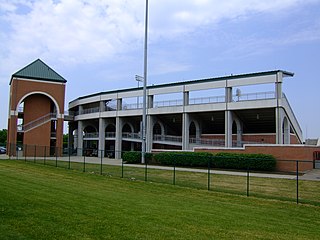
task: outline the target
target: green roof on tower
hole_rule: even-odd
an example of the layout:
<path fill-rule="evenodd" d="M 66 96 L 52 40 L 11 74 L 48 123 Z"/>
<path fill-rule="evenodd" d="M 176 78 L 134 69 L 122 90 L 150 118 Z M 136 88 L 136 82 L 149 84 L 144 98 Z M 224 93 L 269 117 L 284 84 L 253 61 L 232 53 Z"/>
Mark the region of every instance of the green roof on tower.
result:
<path fill-rule="evenodd" d="M 38 59 L 26 66 L 20 70 L 13 74 L 11 79 L 10 84 L 11 85 L 12 80 L 14 77 L 38 80 L 56 82 L 66 83 L 67 81 L 60 75 L 51 68 L 41 60 L 39 59 Z"/>

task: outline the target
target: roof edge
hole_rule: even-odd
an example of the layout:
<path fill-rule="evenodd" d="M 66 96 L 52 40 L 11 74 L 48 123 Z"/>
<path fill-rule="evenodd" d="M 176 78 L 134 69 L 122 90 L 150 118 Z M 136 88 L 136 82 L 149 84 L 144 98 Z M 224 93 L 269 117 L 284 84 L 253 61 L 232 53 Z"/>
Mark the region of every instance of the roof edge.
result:
<path fill-rule="evenodd" d="M 179 82 L 161 84 L 157 85 L 147 86 L 147 89 L 160 88 L 160 87 L 173 86 L 184 84 L 191 84 L 200 82 L 221 81 L 230 79 L 241 78 L 252 77 L 269 75 L 276 74 L 280 72 L 285 76 L 283 77 L 293 77 L 294 73 L 287 71 L 282 70 L 278 69 L 280 70 L 274 70 L 262 72 L 249 73 L 226 76 L 209 78 L 197 79 L 190 80 Z M 78 100 L 84 99 L 101 95 L 106 94 L 121 93 L 119 92 L 132 91 L 142 89 L 142 87 L 138 88 L 139 87 L 133 87 L 135 88 L 130 88 L 114 90 L 102 92 L 95 93 L 79 97 L 69 102 L 69 104 L 74 102 Z"/>
<path fill-rule="evenodd" d="M 63 80 L 61 81 L 48 78 L 43 78 L 29 77 L 25 76 L 26 79 L 44 80 L 49 80 L 53 82 L 60 82 L 65 83 L 68 81 L 58 73 L 52 68 L 44 62 L 39 58 L 35 60 L 21 69 L 17 71 L 13 74 L 12 75 L 9 84 L 10 86 L 14 77 L 22 77 L 18 75 L 18 72 L 20 72 L 24 70 L 33 64 L 37 61 L 39 61 L 49 68 L 51 70 L 56 74 Z"/>

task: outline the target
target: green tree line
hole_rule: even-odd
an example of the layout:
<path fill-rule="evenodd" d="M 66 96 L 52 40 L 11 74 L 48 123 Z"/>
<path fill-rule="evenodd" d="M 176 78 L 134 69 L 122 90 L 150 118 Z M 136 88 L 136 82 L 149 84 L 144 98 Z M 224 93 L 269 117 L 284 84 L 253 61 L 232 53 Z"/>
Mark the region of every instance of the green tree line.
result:
<path fill-rule="evenodd" d="M 7 130 L 6 129 L 2 129 L 1 131 L 0 129 L 0 143 L 1 145 L 5 145 L 7 141 Z"/>

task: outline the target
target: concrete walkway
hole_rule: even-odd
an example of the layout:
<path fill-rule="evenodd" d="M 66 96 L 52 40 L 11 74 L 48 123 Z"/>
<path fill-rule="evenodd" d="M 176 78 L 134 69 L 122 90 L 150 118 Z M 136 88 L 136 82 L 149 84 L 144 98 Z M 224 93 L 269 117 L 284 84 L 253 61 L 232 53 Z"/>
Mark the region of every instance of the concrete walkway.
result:
<path fill-rule="evenodd" d="M 299 178 L 302 180 L 309 180 L 320 181 L 320 169 L 314 169 L 306 173 L 302 176 Z"/>
<path fill-rule="evenodd" d="M 251 177 L 271 178 L 284 179 L 296 179 L 296 175 L 294 174 L 257 173 L 250 172 Z M 85 160 L 86 163 L 101 164 L 101 159 L 96 157 L 87 157 L 71 156 L 70 159 L 71 162 L 78 162 L 82 163 Z M 304 180 L 309 180 L 320 181 L 320 169 L 314 169 L 299 177 L 299 179 Z M 217 174 L 239 176 L 247 176 L 247 172 L 237 171 L 215 170 L 211 170 L 210 173 L 213 174 Z M 108 165 L 119 166 L 123 165 L 121 159 L 102 158 L 102 164 Z M 206 169 L 188 168 L 176 167 L 176 171 L 193 172 L 206 173 L 209 171 Z M 147 165 L 148 169 L 152 169 L 167 170 L 172 171 L 174 167 L 151 165 Z M 130 167 L 145 168 L 145 165 L 135 164 L 126 164 L 123 166 Z M 69 157 L 59 157 L 58 160 L 61 161 L 69 161 Z M 0 155 L 0 159 L 9 159 L 8 155 Z M 51 160 L 55 161 L 56 157 L 47 157 L 46 160 Z M 43 157 L 39 158 L 36 158 L 36 160 L 42 160 Z M 35 158 L 29 158 L 33 160 Z"/>

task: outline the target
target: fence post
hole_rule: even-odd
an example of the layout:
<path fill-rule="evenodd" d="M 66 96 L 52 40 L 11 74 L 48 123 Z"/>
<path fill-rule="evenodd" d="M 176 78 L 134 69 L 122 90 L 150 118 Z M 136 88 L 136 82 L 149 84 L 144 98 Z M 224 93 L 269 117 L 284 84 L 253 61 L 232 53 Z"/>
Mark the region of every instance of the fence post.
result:
<path fill-rule="evenodd" d="M 83 163 L 83 172 L 85 172 L 86 171 L 85 166 L 86 168 L 85 163 L 85 154 L 82 155 L 84 156 Z"/>
<path fill-rule="evenodd" d="M 19 150 L 17 149 L 19 149 L 16 145 L 16 152 L 17 160 L 19 160 Z"/>
<path fill-rule="evenodd" d="M 176 183 L 176 168 L 175 170 L 176 166 L 175 160 L 172 162 L 174 162 L 173 175 L 173 185 L 177 184 Z"/>
<path fill-rule="evenodd" d="M 103 155 L 103 150 L 99 150 L 101 151 L 100 154 L 100 164 L 101 162 L 100 167 L 100 175 L 102 175 L 102 169 Z"/>
<path fill-rule="evenodd" d="M 145 153 L 141 153 L 144 154 L 145 164 L 145 182 L 147 182 L 147 163 L 146 154 Z"/>
<path fill-rule="evenodd" d="M 122 174 L 121 172 L 121 178 L 125 177 L 124 176 L 124 166 L 123 159 L 120 160 L 122 161 L 121 163 L 122 165 L 121 170 Z"/>
<path fill-rule="evenodd" d="M 58 150 L 57 152 L 57 147 L 55 147 L 55 151 L 56 163 L 56 168 L 58 166 L 57 163 L 57 156 Z"/>
<path fill-rule="evenodd" d="M 36 145 L 34 145 L 35 149 L 34 147 L 34 164 L 36 161 Z"/>
<path fill-rule="evenodd" d="M 247 197 L 249 197 L 249 166 L 247 169 Z"/>
<path fill-rule="evenodd" d="M 210 191 L 210 170 L 211 166 L 210 161 L 211 160 L 209 157 L 208 162 L 208 191 Z"/>
<path fill-rule="evenodd" d="M 299 162 L 297 159 L 296 164 L 296 202 L 298 205 L 299 201 Z"/>
<path fill-rule="evenodd" d="M 44 146 L 44 166 L 46 163 L 46 146 Z"/>
<path fill-rule="evenodd" d="M 27 150 L 27 145 L 25 143 L 25 154 L 24 152 L 25 157 L 25 161 L 26 163 Z"/>
<path fill-rule="evenodd" d="M 71 165 L 70 167 L 71 163 L 71 159 L 70 154 L 71 156 L 70 152 L 71 150 L 72 149 L 68 148 L 68 156 L 69 160 L 68 169 L 70 169 Z"/>

